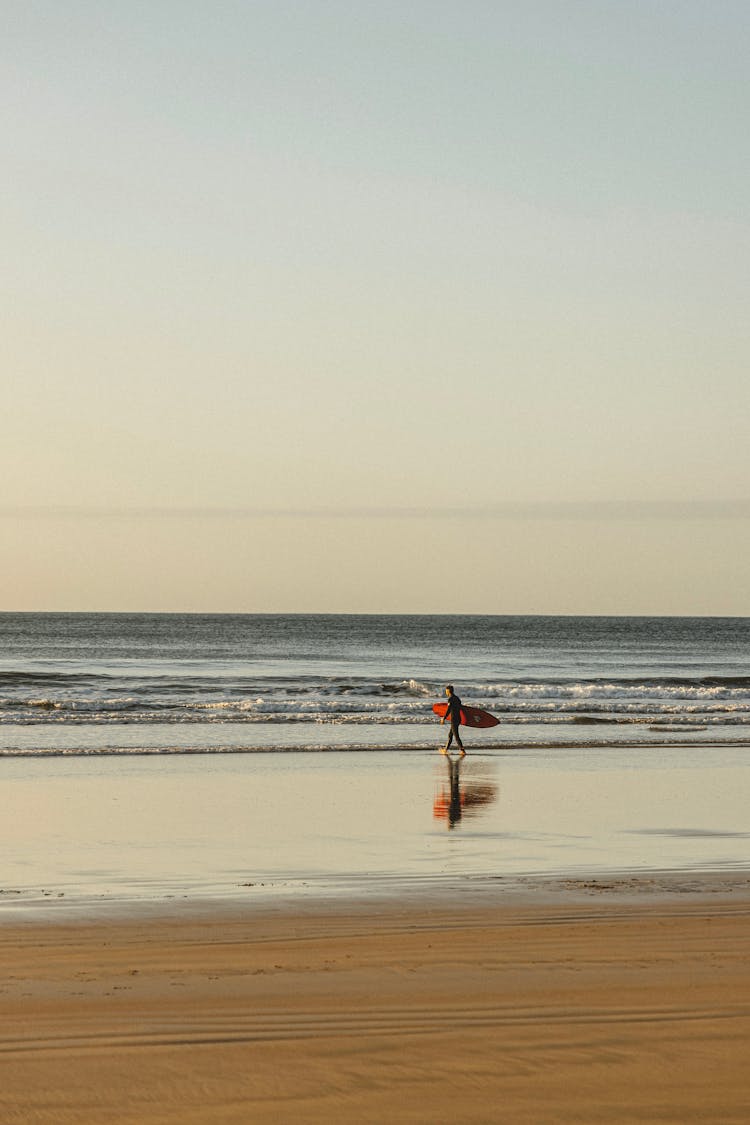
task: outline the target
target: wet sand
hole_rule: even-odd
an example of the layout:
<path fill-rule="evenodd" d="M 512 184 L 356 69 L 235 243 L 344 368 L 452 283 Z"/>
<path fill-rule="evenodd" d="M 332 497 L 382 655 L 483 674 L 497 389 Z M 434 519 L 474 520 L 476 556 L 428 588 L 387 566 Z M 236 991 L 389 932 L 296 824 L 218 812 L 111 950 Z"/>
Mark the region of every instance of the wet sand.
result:
<path fill-rule="evenodd" d="M 617 871 L 680 870 L 750 870 L 750 773 L 744 748 L 700 748 L 627 754 L 583 748 L 562 755 L 534 749 L 503 755 L 472 753 L 461 763 L 436 754 L 299 754 L 0 761 L 0 913 L 6 914 L 15 898 L 27 909 L 64 895 L 65 905 L 99 910 L 105 903 L 235 898 L 239 908 L 251 900 L 331 894 L 375 896 L 435 884 L 460 887 L 474 881 Z"/>
<path fill-rule="evenodd" d="M 9 920 L 0 927 L 2 1072 L 0 1118 L 5 1125 L 101 1125 L 102 1121 L 146 1125 L 269 1122 L 502 1122 L 523 1123 L 746 1122 L 750 1117 L 746 1048 L 750 1037 L 750 876 L 580 878 L 537 884 L 523 895 L 446 898 L 233 905 L 101 921 Z"/>

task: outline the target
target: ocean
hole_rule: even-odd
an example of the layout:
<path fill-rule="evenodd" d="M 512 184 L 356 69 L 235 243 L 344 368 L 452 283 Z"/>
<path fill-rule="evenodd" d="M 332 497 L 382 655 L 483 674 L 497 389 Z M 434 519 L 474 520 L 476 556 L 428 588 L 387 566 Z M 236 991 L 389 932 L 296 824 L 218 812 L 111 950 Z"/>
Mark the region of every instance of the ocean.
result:
<path fill-rule="evenodd" d="M 443 734 L 430 708 L 451 681 L 464 702 L 492 711 L 502 722 L 490 731 L 468 731 L 466 740 L 477 748 L 653 745 L 750 743 L 750 618 L 407 616 L 0 613 L 0 755 L 404 750 L 434 748 Z"/>
<path fill-rule="evenodd" d="M 246 903 L 298 896 L 491 893 L 539 879 L 585 880 L 602 874 L 664 871 L 742 873 L 750 871 L 750 623 L 745 619 L 391 616 L 3 614 L 0 625 L 0 916 L 12 917 L 19 911 L 127 909 L 174 900 Z M 501 725 L 463 733 L 468 755 L 462 762 L 436 753 L 446 736 L 431 710 L 451 681 L 464 701 L 496 713 Z"/>

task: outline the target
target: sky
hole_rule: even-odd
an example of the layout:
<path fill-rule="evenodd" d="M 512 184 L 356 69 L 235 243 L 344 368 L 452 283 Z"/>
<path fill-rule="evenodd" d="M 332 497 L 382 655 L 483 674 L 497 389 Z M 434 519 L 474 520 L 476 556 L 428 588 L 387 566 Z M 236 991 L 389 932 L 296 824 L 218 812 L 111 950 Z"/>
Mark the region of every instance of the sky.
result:
<path fill-rule="evenodd" d="M 2 410 L 0 414 L 0 610 L 547 613 L 746 615 L 750 613 L 750 317 L 750 133 L 750 6 L 743 0 L 460 0 L 3 0 L 0 4 Z"/>

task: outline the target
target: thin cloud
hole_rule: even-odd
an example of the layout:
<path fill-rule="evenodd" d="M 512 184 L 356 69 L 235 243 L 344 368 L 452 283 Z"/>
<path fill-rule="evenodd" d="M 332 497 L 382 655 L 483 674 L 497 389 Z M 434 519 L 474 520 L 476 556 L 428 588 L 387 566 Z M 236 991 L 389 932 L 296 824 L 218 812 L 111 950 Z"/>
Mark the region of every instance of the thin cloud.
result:
<path fill-rule="evenodd" d="M 691 521 L 706 520 L 745 520 L 750 518 L 750 499 L 728 500 L 546 502 L 505 502 L 494 505 L 454 507 L 411 507 L 337 506 L 300 508 L 143 506 L 139 507 L 51 505 L 0 506 L 0 518 L 92 520 L 270 520 L 293 519 L 340 520 L 421 520 L 440 519 L 502 521 L 578 521 L 631 522 L 649 520 Z"/>

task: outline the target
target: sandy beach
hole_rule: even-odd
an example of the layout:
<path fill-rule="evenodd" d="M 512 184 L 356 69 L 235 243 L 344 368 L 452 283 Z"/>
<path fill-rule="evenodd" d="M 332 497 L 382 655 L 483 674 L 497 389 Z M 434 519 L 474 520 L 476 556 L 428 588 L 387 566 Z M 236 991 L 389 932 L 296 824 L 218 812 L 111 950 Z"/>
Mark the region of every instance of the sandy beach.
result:
<path fill-rule="evenodd" d="M 750 880 L 745 875 L 566 880 L 514 897 L 296 903 L 110 918 L 103 922 L 9 921 L 0 928 L 2 1041 L 1 1120 L 8 1125 L 288 1122 L 618 1122 L 746 1122 L 748 1118 L 747 1045 L 750 1034 Z"/>

